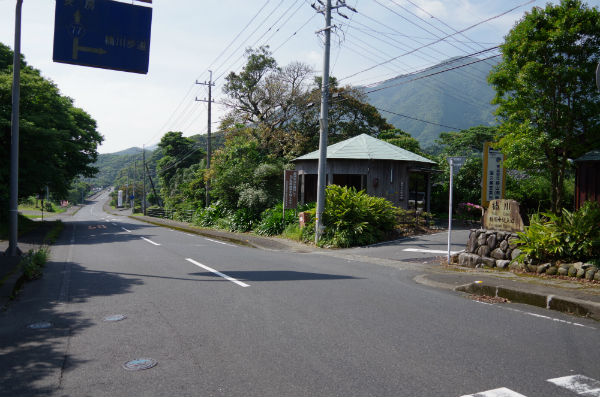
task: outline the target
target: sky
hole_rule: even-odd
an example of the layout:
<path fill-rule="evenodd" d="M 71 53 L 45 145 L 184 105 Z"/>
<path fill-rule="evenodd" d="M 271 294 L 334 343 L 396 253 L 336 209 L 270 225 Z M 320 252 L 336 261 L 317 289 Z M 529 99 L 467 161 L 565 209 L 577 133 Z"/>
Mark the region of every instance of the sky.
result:
<path fill-rule="evenodd" d="M 244 63 L 244 49 L 268 44 L 280 67 L 298 61 L 311 65 L 317 76 L 322 73 L 324 48 L 322 34 L 315 33 L 324 27 L 324 18 L 313 9 L 309 0 L 154 0 L 148 74 L 137 74 L 52 62 L 55 0 L 24 0 L 22 18 L 22 51 L 28 63 L 41 71 L 43 76 L 55 82 L 62 94 L 73 99 L 75 106 L 83 108 L 96 120 L 104 141 L 99 148 L 99 153 L 111 153 L 129 148 L 154 145 L 167 131 L 182 131 L 184 135 L 205 134 L 207 130 L 207 104 L 196 100 L 207 98 L 207 86 L 195 84 L 209 80 L 209 70 L 213 70 L 213 97 L 217 103 L 213 107 L 213 131 L 217 130 L 219 118 L 228 110 L 218 100 L 223 97 L 222 86 L 228 73 L 239 71 Z M 514 24 L 534 6 L 545 7 L 546 1 L 510 0 L 345 0 L 357 13 L 343 7 L 338 10 L 349 19 L 334 12 L 330 74 L 338 78 L 342 84 L 372 85 L 400 74 L 413 72 L 436 64 L 450 57 L 474 54 L 481 58 L 499 56 L 498 46 Z M 14 48 L 14 17 L 16 0 L 0 0 L 0 42 Z M 587 1 L 589 6 L 599 7 L 600 0 Z"/>

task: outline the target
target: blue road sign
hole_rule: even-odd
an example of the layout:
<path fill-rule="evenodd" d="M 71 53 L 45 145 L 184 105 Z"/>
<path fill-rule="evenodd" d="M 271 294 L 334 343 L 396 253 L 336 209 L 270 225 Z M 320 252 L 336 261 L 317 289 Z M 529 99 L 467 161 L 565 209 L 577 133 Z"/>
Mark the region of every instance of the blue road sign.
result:
<path fill-rule="evenodd" d="M 152 8 L 106 0 L 56 0 L 54 43 L 53 61 L 58 62 L 146 74 L 148 71 L 152 12 Z"/>

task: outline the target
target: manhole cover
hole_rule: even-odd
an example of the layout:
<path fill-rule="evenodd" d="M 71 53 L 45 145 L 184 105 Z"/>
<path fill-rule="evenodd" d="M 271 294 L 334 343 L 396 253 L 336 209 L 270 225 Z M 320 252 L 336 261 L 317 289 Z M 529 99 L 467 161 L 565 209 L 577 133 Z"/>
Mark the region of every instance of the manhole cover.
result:
<path fill-rule="evenodd" d="M 38 322 L 28 325 L 28 328 L 33 329 L 44 329 L 52 327 L 53 324 L 50 322 Z"/>
<path fill-rule="evenodd" d="M 123 320 L 127 318 L 127 316 L 123 314 L 114 314 L 116 315 L 111 315 L 104 318 L 104 321 L 110 322 L 114 322 Z"/>
<path fill-rule="evenodd" d="M 139 358 L 124 363 L 123 366 L 124 369 L 134 371 L 143 370 L 151 368 L 157 365 L 157 361 L 151 358 Z"/>

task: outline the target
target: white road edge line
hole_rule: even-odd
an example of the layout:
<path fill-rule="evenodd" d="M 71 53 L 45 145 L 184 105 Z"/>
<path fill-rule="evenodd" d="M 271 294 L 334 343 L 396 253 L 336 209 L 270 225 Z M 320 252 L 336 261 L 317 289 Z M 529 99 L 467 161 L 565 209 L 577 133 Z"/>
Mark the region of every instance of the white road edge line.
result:
<path fill-rule="evenodd" d="M 446 250 L 431 250 L 427 249 L 411 248 L 406 248 L 402 251 L 410 252 L 429 253 L 442 254 L 446 254 L 449 252 Z M 453 255 L 463 251 L 451 251 L 451 255 Z"/>
<path fill-rule="evenodd" d="M 159 246 L 162 245 L 151 240 L 144 237 L 142 237 L 140 238 L 156 246 Z"/>
<path fill-rule="evenodd" d="M 568 321 L 553 317 L 543 315 L 511 308 L 505 308 L 508 310 L 520 313 L 534 317 L 552 321 L 556 322 L 570 325 L 589 329 L 596 329 L 596 328 L 579 323 Z"/>
<path fill-rule="evenodd" d="M 217 243 L 224 245 L 230 246 L 234 246 L 234 245 L 223 242 L 216 240 L 215 240 L 208 238 L 204 238 L 207 240 L 212 242 Z"/>
<path fill-rule="evenodd" d="M 464 395 L 460 397 L 527 397 L 504 387 L 500 388 L 483 392 L 481 392 L 474 394 Z"/>
<path fill-rule="evenodd" d="M 123 227 L 120 228 L 129 233 L 131 233 L 131 231 Z"/>
<path fill-rule="evenodd" d="M 202 264 L 190 258 L 186 258 L 187 261 L 195 265 L 213 273 L 234 283 L 241 286 L 242 287 L 248 287 L 251 285 L 249 285 L 229 276 L 216 270 Z"/>

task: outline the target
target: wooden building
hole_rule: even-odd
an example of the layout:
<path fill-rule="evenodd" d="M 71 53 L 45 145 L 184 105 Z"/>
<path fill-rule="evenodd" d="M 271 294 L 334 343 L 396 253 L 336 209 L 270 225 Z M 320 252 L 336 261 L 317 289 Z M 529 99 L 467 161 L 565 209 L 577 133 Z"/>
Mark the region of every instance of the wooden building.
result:
<path fill-rule="evenodd" d="M 583 156 L 575 160 L 576 166 L 575 206 L 577 210 L 583 205 L 585 201 L 595 201 L 600 202 L 600 150 L 594 150 L 587 153 Z"/>
<path fill-rule="evenodd" d="M 420 203 L 424 210 L 429 211 L 430 203 L 431 180 L 430 175 L 436 163 L 428 159 L 384 141 L 365 134 L 363 134 L 327 147 L 327 184 L 334 184 L 354 187 L 358 190 L 365 190 L 368 195 L 386 198 L 396 206 L 403 208 L 409 208 L 409 204 Z M 301 203 L 317 201 L 317 181 L 319 150 L 297 158 L 293 161 L 299 176 L 299 198 Z"/>

